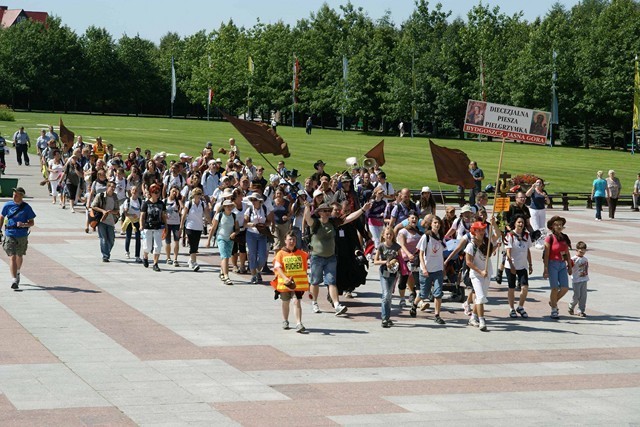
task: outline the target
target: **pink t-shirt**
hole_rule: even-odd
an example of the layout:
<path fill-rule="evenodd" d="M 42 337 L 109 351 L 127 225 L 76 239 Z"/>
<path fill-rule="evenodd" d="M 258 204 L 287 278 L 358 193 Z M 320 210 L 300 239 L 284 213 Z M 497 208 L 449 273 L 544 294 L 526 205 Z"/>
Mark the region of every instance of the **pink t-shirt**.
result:
<path fill-rule="evenodd" d="M 563 255 L 569 252 L 569 247 L 565 241 L 560 241 L 555 235 L 551 234 L 545 238 L 545 243 L 548 243 L 550 246 L 549 256 L 549 260 L 562 261 L 564 260 Z"/>

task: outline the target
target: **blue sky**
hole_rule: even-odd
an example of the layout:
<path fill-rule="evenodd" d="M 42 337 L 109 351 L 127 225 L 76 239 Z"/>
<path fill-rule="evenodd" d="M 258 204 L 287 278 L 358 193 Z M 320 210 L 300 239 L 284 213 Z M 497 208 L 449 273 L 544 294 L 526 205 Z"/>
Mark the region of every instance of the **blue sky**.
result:
<path fill-rule="evenodd" d="M 294 25 L 300 19 L 309 17 L 310 13 L 316 11 L 326 1 L 320 0 L 284 0 L 280 1 L 248 0 L 208 0 L 204 1 L 190 0 L 175 1 L 163 0 L 10 0 L 0 0 L 0 4 L 7 6 L 11 9 L 22 8 L 27 10 L 44 11 L 60 17 L 62 21 L 80 35 L 91 25 L 106 28 L 116 40 L 123 34 L 131 36 L 139 35 L 157 43 L 163 35 L 170 31 L 175 32 L 183 36 L 192 34 L 202 29 L 209 31 L 218 27 L 221 22 L 231 19 L 239 25 L 249 27 L 253 26 L 258 18 L 265 23 L 281 21 Z M 374 20 L 383 16 L 386 10 L 390 10 L 395 23 L 399 24 L 409 17 L 414 8 L 414 0 L 352 0 L 353 5 L 363 7 Z M 501 11 L 509 15 L 522 11 L 525 19 L 532 20 L 539 16 L 544 16 L 557 0 L 540 0 L 533 2 L 498 0 L 486 1 L 482 3 L 500 7 Z M 466 18 L 466 14 L 479 0 L 442 0 L 443 10 L 452 11 L 452 16 Z M 336 9 L 347 1 L 326 0 L 330 7 Z M 579 1 L 565 0 L 559 2 L 570 8 Z M 432 0 L 429 7 L 434 7 L 437 2 Z"/>

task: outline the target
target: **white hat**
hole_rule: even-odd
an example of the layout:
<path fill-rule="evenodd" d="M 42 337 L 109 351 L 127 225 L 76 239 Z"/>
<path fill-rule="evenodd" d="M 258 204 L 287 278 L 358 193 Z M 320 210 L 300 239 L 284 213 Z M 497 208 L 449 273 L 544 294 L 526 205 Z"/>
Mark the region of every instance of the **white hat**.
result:
<path fill-rule="evenodd" d="M 466 204 L 461 208 L 460 213 L 463 214 L 468 212 L 473 213 L 473 210 L 469 204 Z"/>
<path fill-rule="evenodd" d="M 217 162 L 213 159 L 212 159 L 210 160 L 209 160 L 207 164 L 210 165 L 214 164 Z"/>
<path fill-rule="evenodd" d="M 257 200 L 262 202 L 263 201 L 263 197 L 258 193 L 254 192 L 250 194 L 249 194 L 247 198 L 251 200 Z"/>
<path fill-rule="evenodd" d="M 221 158 L 216 158 L 215 161 L 217 163 L 222 163 L 222 162 Z"/>
<path fill-rule="evenodd" d="M 190 156 L 183 152 L 184 153 L 182 153 L 178 156 L 181 158 L 192 158 L 192 156 Z"/>
<path fill-rule="evenodd" d="M 223 208 L 225 206 L 234 206 L 234 202 L 230 200 L 225 200 L 222 204 Z"/>
<path fill-rule="evenodd" d="M 323 191 L 319 189 L 316 189 L 313 193 L 313 198 L 317 197 L 319 195 L 324 195 Z"/>
<path fill-rule="evenodd" d="M 223 198 L 231 197 L 233 194 L 233 190 L 230 188 L 225 188 L 221 196 Z"/>
<path fill-rule="evenodd" d="M 422 186 L 421 193 L 423 193 L 427 192 L 431 193 L 430 187 L 426 186 L 424 186 L 423 188 Z"/>
<path fill-rule="evenodd" d="M 275 182 L 280 180 L 281 179 L 280 175 L 276 174 L 271 174 L 269 180 L 271 182 Z"/>

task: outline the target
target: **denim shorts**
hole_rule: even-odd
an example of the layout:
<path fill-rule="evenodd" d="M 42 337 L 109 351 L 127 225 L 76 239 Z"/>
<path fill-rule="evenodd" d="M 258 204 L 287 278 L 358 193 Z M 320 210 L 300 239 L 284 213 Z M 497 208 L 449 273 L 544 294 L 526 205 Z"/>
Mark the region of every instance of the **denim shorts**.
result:
<path fill-rule="evenodd" d="M 552 289 L 559 288 L 569 288 L 569 282 L 567 268 L 565 261 L 549 260 L 548 264 L 548 268 L 549 284 Z"/>
<path fill-rule="evenodd" d="M 335 255 L 328 257 L 324 257 L 315 255 L 311 255 L 311 264 L 310 285 L 318 285 L 323 282 L 326 285 L 336 285 L 337 259 Z"/>
<path fill-rule="evenodd" d="M 443 295 L 443 280 L 444 276 L 442 270 L 434 272 L 429 272 L 429 276 L 424 276 L 421 272 L 419 277 L 420 283 L 420 298 L 424 300 L 428 298 L 432 285 L 433 287 L 433 291 L 432 293 L 434 298 L 441 298 Z"/>

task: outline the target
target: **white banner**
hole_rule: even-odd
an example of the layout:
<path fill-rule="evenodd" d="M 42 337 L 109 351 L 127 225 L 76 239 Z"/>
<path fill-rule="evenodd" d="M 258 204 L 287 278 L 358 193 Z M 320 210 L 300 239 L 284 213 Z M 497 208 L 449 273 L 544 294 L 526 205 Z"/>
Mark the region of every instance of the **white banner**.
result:
<path fill-rule="evenodd" d="M 546 144 L 550 117 L 550 112 L 526 109 L 474 100 L 469 100 L 465 117 L 464 132 L 472 133 L 539 144 Z"/>

